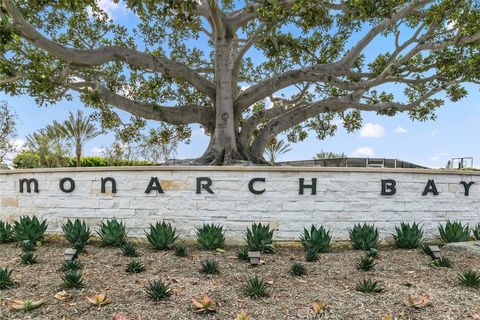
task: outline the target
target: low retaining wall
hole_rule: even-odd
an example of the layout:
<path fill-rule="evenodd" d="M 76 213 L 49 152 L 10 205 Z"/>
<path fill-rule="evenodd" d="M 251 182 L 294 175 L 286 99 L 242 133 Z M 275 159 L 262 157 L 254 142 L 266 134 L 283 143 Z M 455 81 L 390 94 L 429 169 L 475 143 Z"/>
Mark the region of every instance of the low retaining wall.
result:
<path fill-rule="evenodd" d="M 247 226 L 254 222 L 267 222 L 276 229 L 275 238 L 289 240 L 297 239 L 303 228 L 315 224 L 330 228 L 334 239 L 348 239 L 348 229 L 358 222 L 374 223 L 379 229 L 383 237 L 388 236 L 401 221 L 415 221 L 422 224 L 428 237 L 436 234 L 438 224 L 449 219 L 466 222 L 473 226 L 480 221 L 480 172 L 404 169 L 262 167 L 111 167 L 107 168 L 79 168 L 0 171 L 0 219 L 12 220 L 21 215 L 36 215 L 49 219 L 49 231 L 60 231 L 61 224 L 68 218 L 82 218 L 92 226 L 97 226 L 100 220 L 114 216 L 126 223 L 130 236 L 142 236 L 149 224 L 163 219 L 172 222 L 181 236 L 194 237 L 195 227 L 207 221 L 224 225 L 227 238 L 241 239 Z"/>

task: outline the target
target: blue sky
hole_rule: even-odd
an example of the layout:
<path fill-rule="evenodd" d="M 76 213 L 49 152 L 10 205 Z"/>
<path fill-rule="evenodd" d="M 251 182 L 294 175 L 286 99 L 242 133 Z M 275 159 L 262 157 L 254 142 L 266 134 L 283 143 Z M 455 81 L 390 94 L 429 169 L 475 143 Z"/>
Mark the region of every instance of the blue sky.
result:
<path fill-rule="evenodd" d="M 281 156 L 279 160 L 292 160 L 311 159 L 315 153 L 321 151 L 344 152 L 350 156 L 396 158 L 431 167 L 443 167 L 452 157 L 474 157 L 474 165 L 480 168 L 480 86 L 466 85 L 469 95 L 464 99 L 456 103 L 446 102 L 446 105 L 437 111 L 437 121 L 419 122 L 412 122 L 407 115 L 401 114 L 394 117 L 382 117 L 365 111 L 362 129 L 351 134 L 340 128 L 335 136 L 319 141 L 313 133 L 305 141 L 292 145 L 292 151 Z M 28 134 L 52 122 L 66 119 L 69 111 L 83 109 L 88 114 L 90 109 L 85 109 L 77 98 L 70 102 L 61 102 L 54 106 L 44 107 L 38 107 L 32 98 L 25 96 L 13 98 L 0 93 L 0 100 L 6 100 L 14 109 L 19 116 L 18 137 L 21 141 Z M 193 126 L 191 143 L 187 145 L 183 144 L 178 148 L 177 158 L 190 158 L 200 156 L 208 144 L 208 137 L 204 136 L 198 126 Z M 120 23 L 128 23 L 131 18 L 124 8 L 107 0 L 99 0 L 101 6 L 115 19 Z M 97 138 L 85 147 L 86 154 L 94 155 L 98 154 L 102 147 L 110 145 L 114 139 L 111 135 L 106 134 Z M 378 45 L 388 45 L 383 37 L 368 48 L 371 52 L 375 52 Z M 392 91 L 397 94 L 401 94 L 399 88 L 392 87 Z"/>

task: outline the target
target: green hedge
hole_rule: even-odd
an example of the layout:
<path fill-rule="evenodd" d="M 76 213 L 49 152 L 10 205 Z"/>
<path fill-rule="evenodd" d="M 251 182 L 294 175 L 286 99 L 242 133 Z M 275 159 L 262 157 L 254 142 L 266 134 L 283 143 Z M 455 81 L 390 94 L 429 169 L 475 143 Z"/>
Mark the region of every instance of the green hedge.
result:
<path fill-rule="evenodd" d="M 77 167 L 76 158 L 67 158 L 60 161 L 53 161 L 46 163 L 42 162 L 41 158 L 38 154 L 31 152 L 25 151 L 16 155 L 16 156 L 13 160 L 14 167 L 19 169 L 30 168 L 60 167 Z M 89 157 L 81 157 L 81 167 L 91 167 L 114 166 L 134 166 L 153 165 L 153 163 L 147 161 L 125 160 L 117 160 L 109 159 L 101 157 L 96 157 L 93 156 Z"/>

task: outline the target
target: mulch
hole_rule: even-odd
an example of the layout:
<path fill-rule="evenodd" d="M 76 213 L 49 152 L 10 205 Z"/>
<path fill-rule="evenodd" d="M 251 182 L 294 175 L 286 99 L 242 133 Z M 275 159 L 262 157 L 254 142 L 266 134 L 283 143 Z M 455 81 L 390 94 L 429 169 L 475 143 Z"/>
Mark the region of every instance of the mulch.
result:
<path fill-rule="evenodd" d="M 112 319 L 121 312 L 128 319 L 235 319 L 242 309 L 253 319 L 315 319 L 311 306 L 314 301 L 322 301 L 328 305 L 328 311 L 319 319 L 472 319 L 480 313 L 480 291 L 462 286 L 458 280 L 458 273 L 467 270 L 480 270 L 479 258 L 462 253 L 449 252 L 448 256 L 454 263 L 453 268 L 431 267 L 431 259 L 418 250 L 400 250 L 389 247 L 380 249 L 377 264 L 372 272 L 357 271 L 355 261 L 365 253 L 349 249 L 334 249 L 330 252 L 321 254 L 318 262 L 305 262 L 303 250 L 299 248 L 279 248 L 277 253 L 261 256 L 265 263 L 255 268 L 236 258 L 236 247 L 227 247 L 224 253 L 203 251 L 190 244 L 188 257 L 176 257 L 173 251 L 155 251 L 142 241 L 138 243 L 141 256 L 137 258 L 124 257 L 119 248 L 103 247 L 96 242 L 87 246 L 88 251 L 80 255 L 84 285 L 82 289 L 68 290 L 71 295 L 70 300 L 60 301 L 53 296 L 64 289 L 60 269 L 67 243 L 58 239 L 49 239 L 37 251 L 38 263 L 30 266 L 22 264 L 20 257 L 21 249 L 14 243 L 0 245 L 0 266 L 13 269 L 13 277 L 16 284 L 12 289 L 0 290 L 0 319 Z M 258 299 L 251 299 L 244 294 L 243 285 L 248 278 L 256 275 L 268 282 L 269 297 Z M 168 282 L 172 289 L 172 296 L 158 303 L 149 299 L 143 288 L 152 280 L 162 280 Z M 10 310 L 6 304 L 7 299 L 44 298 L 46 302 L 41 307 L 27 312 Z M 192 298 L 200 299 L 206 293 L 214 302 L 217 313 L 197 314 L 192 309 Z M 385 291 L 377 294 L 364 294 L 355 290 L 356 282 L 364 278 L 378 280 Z M 430 306 L 418 309 L 404 305 L 403 300 L 410 294 L 420 296 L 426 293 L 430 295 Z M 199 272 L 200 260 L 210 257 L 218 261 L 221 272 L 217 275 L 205 275 Z M 100 308 L 89 304 L 85 297 L 101 292 L 106 293 L 112 302 Z M 142 261 L 147 271 L 137 274 L 130 274 L 124 271 L 127 263 L 134 259 Z M 289 268 L 296 261 L 304 263 L 307 269 L 307 276 L 295 277 L 289 274 Z"/>

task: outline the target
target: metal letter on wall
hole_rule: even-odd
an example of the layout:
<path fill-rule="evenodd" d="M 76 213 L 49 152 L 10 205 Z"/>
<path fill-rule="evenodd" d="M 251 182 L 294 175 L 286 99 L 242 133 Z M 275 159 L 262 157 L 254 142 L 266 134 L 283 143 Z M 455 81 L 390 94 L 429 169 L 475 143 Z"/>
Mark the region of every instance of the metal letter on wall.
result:
<path fill-rule="evenodd" d="M 28 193 L 32 193 L 31 184 L 35 185 L 33 189 L 35 193 L 39 193 L 39 187 L 38 182 L 37 180 L 33 178 L 29 179 L 23 178 L 25 179 L 19 179 L 19 191 L 20 193 L 24 193 L 24 184 L 26 184 L 26 192 Z"/>
<path fill-rule="evenodd" d="M 423 195 L 425 196 L 426 195 L 430 192 L 434 194 L 435 196 L 439 195 L 439 193 L 436 187 L 434 180 L 432 179 L 433 180 L 428 180 L 427 185 L 426 185 L 424 190 L 422 194 Z"/>
<path fill-rule="evenodd" d="M 203 189 L 207 191 L 208 193 L 213 194 L 215 193 L 211 190 L 212 181 L 211 178 L 207 177 L 200 177 L 196 179 L 196 194 L 201 194 L 201 190 Z"/>
<path fill-rule="evenodd" d="M 73 192 L 75 188 L 75 183 L 73 179 L 71 178 L 62 178 L 59 183 L 59 187 L 62 192 L 69 193 Z M 65 183 L 68 182 L 69 182 L 69 187 L 67 188 L 65 187 Z"/>
<path fill-rule="evenodd" d="M 145 191 L 145 193 L 149 194 L 152 191 L 156 191 L 159 193 L 164 193 L 159 181 L 157 177 L 152 177 Z"/>
<path fill-rule="evenodd" d="M 117 191 L 116 186 L 116 182 L 114 178 L 110 177 L 106 177 L 108 178 L 101 178 L 101 193 L 106 193 L 106 183 L 109 182 L 111 183 L 111 191 L 114 195 Z"/>
<path fill-rule="evenodd" d="M 470 187 L 475 183 L 472 181 L 468 183 L 464 181 L 461 181 L 460 184 L 462 184 L 464 187 L 465 192 L 464 193 L 465 196 L 469 196 L 469 193 Z"/>
<path fill-rule="evenodd" d="M 261 194 L 265 192 L 266 191 L 265 188 L 261 190 L 257 190 L 254 188 L 254 184 L 257 182 L 264 182 L 265 184 L 266 179 L 264 178 L 254 178 L 250 180 L 248 186 L 250 192 L 254 194 Z"/>
<path fill-rule="evenodd" d="M 306 185 L 304 182 L 305 179 L 304 178 L 300 178 L 299 181 L 299 194 L 302 195 L 304 194 L 304 189 L 308 188 L 311 189 L 311 193 L 312 195 L 316 195 L 317 179 L 318 178 L 313 178 L 311 179 L 311 183 L 310 185 Z"/>
<path fill-rule="evenodd" d="M 381 180 L 381 195 L 389 195 L 387 196 L 394 195 L 396 192 L 396 181 L 392 179 L 384 179 L 386 180 Z"/>

